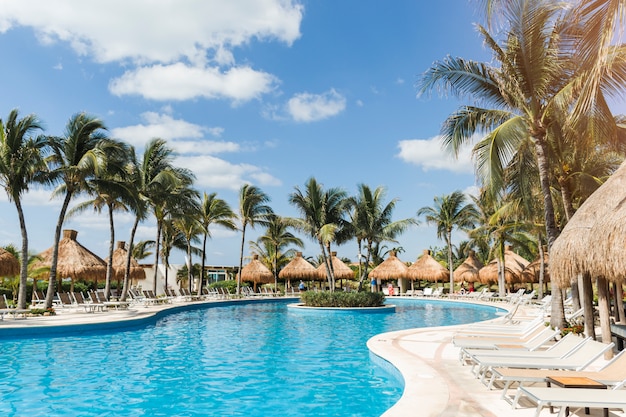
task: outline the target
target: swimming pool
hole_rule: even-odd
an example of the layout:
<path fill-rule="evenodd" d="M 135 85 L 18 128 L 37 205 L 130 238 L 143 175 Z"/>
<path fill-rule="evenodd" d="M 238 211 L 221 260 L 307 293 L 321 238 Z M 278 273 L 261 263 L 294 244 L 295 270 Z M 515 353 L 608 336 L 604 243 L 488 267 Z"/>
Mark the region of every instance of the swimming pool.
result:
<path fill-rule="evenodd" d="M 391 372 L 371 357 L 366 345 L 368 339 L 378 333 L 409 328 L 478 321 L 495 317 L 496 308 L 437 301 L 393 299 L 397 312 L 390 314 L 371 314 L 292 311 L 285 300 L 263 302 L 239 303 L 177 312 L 169 314 L 142 328 L 122 331 L 99 331 L 81 335 L 0 340 L 0 415 L 15 416 L 247 416 L 379 416 L 400 398 L 404 386 L 398 372 Z"/>

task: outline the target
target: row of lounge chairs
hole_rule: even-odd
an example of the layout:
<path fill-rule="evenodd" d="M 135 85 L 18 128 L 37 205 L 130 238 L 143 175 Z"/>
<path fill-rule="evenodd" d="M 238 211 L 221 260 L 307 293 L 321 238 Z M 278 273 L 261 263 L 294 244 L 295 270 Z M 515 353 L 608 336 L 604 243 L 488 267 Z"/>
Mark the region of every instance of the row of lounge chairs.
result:
<path fill-rule="evenodd" d="M 614 343 L 603 343 L 571 333 L 560 338 L 560 332 L 545 325 L 542 310 L 538 307 L 536 316 L 517 314 L 514 319 L 504 317 L 488 323 L 476 323 L 456 332 L 453 338 L 453 345 L 459 349 L 459 361 L 472 367 L 470 372 L 491 390 L 502 389 L 501 397 L 517 409 L 522 398 L 536 406 L 535 417 L 539 416 L 544 407 L 560 407 L 559 416 L 565 416 L 567 407 L 602 408 L 607 416 L 609 408 L 621 409 L 626 413 L 626 360 L 626 351 L 621 351 L 600 369 L 597 364 L 603 355 L 614 348 Z M 518 390 L 512 397 L 508 391 L 514 387 Z M 576 381 L 576 388 L 567 385 L 569 381 Z M 571 315 L 582 314 L 579 310 Z"/>

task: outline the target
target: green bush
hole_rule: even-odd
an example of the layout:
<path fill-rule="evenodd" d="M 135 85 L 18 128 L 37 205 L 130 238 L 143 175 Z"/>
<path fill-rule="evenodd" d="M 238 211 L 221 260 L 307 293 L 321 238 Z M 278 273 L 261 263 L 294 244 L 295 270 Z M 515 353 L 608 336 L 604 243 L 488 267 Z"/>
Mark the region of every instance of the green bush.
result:
<path fill-rule="evenodd" d="M 378 292 L 374 293 L 368 292 L 317 292 L 309 291 L 301 294 L 301 299 L 306 306 L 317 307 L 344 307 L 348 308 L 355 307 L 378 307 L 384 305 L 385 297 L 383 293 Z"/>
<path fill-rule="evenodd" d="M 227 288 L 231 293 L 235 293 L 236 291 L 237 285 L 237 281 L 235 280 L 225 280 L 223 281 L 218 281 L 209 285 L 210 288 Z"/>

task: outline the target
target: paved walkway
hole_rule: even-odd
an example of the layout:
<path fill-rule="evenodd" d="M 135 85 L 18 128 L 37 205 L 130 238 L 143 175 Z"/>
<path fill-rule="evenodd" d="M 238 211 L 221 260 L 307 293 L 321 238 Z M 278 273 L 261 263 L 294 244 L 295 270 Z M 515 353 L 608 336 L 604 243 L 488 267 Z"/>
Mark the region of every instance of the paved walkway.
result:
<path fill-rule="evenodd" d="M 404 378 L 405 390 L 399 402 L 386 412 L 382 417 L 430 416 L 451 417 L 530 417 L 535 415 L 535 405 L 523 400 L 517 409 L 513 409 L 510 404 L 500 398 L 501 390 L 489 391 L 481 382 L 473 377 L 469 367 L 461 365 L 458 359 L 458 349 L 451 344 L 453 333 L 464 326 L 449 326 L 434 328 L 405 330 L 377 335 L 368 341 L 368 348 L 375 354 L 385 359 L 399 369 Z M 49 328 L 56 326 L 83 326 L 97 323 L 112 325 L 128 326 L 131 321 L 153 318 L 158 312 L 184 303 L 138 306 L 128 310 L 110 310 L 104 313 L 64 312 L 52 317 L 35 317 L 24 319 L 6 319 L 0 322 L 0 335 L 3 329 L 29 328 L 35 331 L 40 327 Z M 572 410 L 577 417 L 602 416 L 602 410 L 592 410 L 588 416 L 581 411 Z M 612 410 L 608 415 L 624 417 L 626 414 Z M 604 360 L 600 359 L 591 366 L 596 368 L 602 365 Z M 541 412 L 541 417 L 551 416 L 547 408 Z M 211 304 L 221 301 L 206 301 Z"/>

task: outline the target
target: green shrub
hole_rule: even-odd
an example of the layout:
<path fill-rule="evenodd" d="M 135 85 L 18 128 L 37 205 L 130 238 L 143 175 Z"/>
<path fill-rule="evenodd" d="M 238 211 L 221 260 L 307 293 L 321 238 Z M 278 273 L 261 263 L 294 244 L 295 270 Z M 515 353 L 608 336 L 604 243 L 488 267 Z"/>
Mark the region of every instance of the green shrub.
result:
<path fill-rule="evenodd" d="M 237 281 L 235 280 L 224 280 L 222 281 L 218 281 L 209 285 L 210 288 L 227 288 L 231 293 L 235 293 L 236 291 L 237 285 Z"/>
<path fill-rule="evenodd" d="M 384 305 L 385 297 L 383 293 L 378 292 L 374 293 L 368 292 L 317 292 L 309 291 L 301 294 L 301 299 L 306 306 L 317 307 L 343 307 L 347 308 L 356 307 L 378 307 Z"/>

